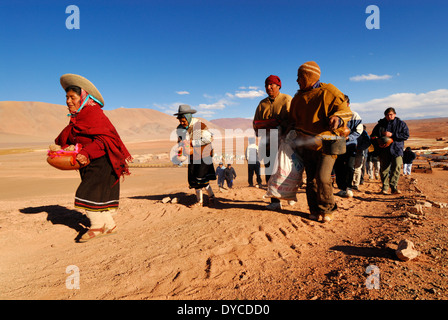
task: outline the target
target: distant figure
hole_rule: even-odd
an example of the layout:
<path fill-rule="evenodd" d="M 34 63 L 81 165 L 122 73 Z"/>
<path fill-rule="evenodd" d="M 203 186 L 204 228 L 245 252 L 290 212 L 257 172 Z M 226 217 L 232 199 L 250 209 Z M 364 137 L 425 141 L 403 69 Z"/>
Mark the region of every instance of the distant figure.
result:
<path fill-rule="evenodd" d="M 398 189 L 398 183 L 403 161 L 402 157 L 403 155 L 404 141 L 409 138 L 409 130 L 407 124 L 396 116 L 395 108 L 389 107 L 384 112 L 385 117 L 379 120 L 377 124 L 372 131 L 371 136 L 376 138 L 377 141 L 386 138 L 391 138 L 393 141 L 389 146 L 381 146 L 381 143 L 375 143 L 378 147 L 380 164 L 380 173 L 382 184 L 382 194 L 389 194 L 389 186 L 393 195 L 402 193 Z"/>
<path fill-rule="evenodd" d="M 223 164 L 221 161 L 216 169 L 217 183 L 219 188 L 223 188 L 224 186 L 224 173 L 225 167 L 224 169 Z"/>
<path fill-rule="evenodd" d="M 236 179 L 236 175 L 237 177 L 235 170 L 231 165 L 232 164 L 227 164 L 226 170 L 225 168 L 224 170 L 224 174 L 225 180 L 229 189 L 231 189 L 233 186 L 233 180 Z"/>
<path fill-rule="evenodd" d="M 256 143 L 255 142 L 255 138 L 251 137 L 250 139 L 249 137 L 249 144 L 247 148 L 246 149 L 246 158 L 248 165 L 248 183 L 251 188 L 253 185 L 253 176 L 255 172 L 257 184 L 256 186 L 258 187 L 262 184 L 262 180 L 260 174 L 260 164 L 258 156 L 258 147 Z"/>
<path fill-rule="evenodd" d="M 404 152 L 403 155 L 403 174 L 406 175 L 411 175 L 412 164 L 416 157 L 416 154 L 412 151 L 410 147 L 407 147 Z"/>
<path fill-rule="evenodd" d="M 363 130 L 362 134 L 358 137 L 356 154 L 354 166 L 354 172 L 352 185 L 352 189 L 358 190 L 360 184 L 363 184 L 365 169 L 366 161 L 368 152 L 368 148 L 371 144 L 370 137 L 366 131 L 366 127 L 367 126 L 363 125 Z"/>
<path fill-rule="evenodd" d="M 378 156 L 378 149 L 377 151 L 373 144 L 371 144 L 368 149 L 367 160 L 367 173 L 369 177 L 369 180 L 376 180 L 380 179 L 380 164 Z"/>

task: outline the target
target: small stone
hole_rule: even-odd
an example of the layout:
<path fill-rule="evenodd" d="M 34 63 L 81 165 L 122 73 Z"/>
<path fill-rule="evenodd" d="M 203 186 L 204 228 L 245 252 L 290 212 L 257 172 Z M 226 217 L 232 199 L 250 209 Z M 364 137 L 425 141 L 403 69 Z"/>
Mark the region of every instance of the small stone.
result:
<path fill-rule="evenodd" d="M 422 215 L 424 214 L 423 210 L 423 206 L 420 204 L 416 204 L 415 206 L 411 207 L 408 208 L 409 212 L 412 214 Z"/>
<path fill-rule="evenodd" d="M 178 203 L 178 198 L 177 197 L 173 197 L 175 198 L 171 199 L 171 203 L 176 204 L 174 203 Z"/>
<path fill-rule="evenodd" d="M 403 261 L 407 261 L 411 260 L 415 258 L 419 255 L 419 251 L 415 250 L 414 244 L 410 240 L 404 239 L 399 242 L 398 247 L 396 251 L 396 254 L 399 259 Z"/>
<path fill-rule="evenodd" d="M 166 197 L 162 199 L 162 203 L 167 203 L 171 201 L 171 198 L 170 197 Z"/>

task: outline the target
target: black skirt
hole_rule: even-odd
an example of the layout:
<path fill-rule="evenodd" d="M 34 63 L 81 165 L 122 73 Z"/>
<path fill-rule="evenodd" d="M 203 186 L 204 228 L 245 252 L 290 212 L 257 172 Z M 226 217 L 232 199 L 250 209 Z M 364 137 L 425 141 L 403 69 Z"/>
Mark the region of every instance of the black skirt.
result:
<path fill-rule="evenodd" d="M 211 157 L 207 157 L 203 159 L 202 158 L 200 163 L 188 163 L 188 182 L 190 188 L 199 189 L 208 186 L 210 180 L 216 180 L 216 175 L 213 163 Z"/>
<path fill-rule="evenodd" d="M 91 160 L 88 166 L 84 167 L 79 170 L 82 181 L 76 192 L 75 199 L 75 207 L 92 211 L 105 211 L 119 208 L 119 204 L 120 182 L 111 165 L 107 156 L 106 156 Z"/>

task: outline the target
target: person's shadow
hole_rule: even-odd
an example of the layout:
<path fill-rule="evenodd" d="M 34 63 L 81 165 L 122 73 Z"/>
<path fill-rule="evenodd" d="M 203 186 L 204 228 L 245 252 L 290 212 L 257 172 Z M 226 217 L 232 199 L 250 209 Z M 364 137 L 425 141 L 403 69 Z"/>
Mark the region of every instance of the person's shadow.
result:
<path fill-rule="evenodd" d="M 73 229 L 78 232 L 78 236 L 74 239 L 77 241 L 84 233 L 88 231 L 88 227 L 90 227 L 90 221 L 87 216 L 76 210 L 69 209 L 65 207 L 58 205 L 48 205 L 46 206 L 32 207 L 28 207 L 18 210 L 22 213 L 27 214 L 36 214 L 44 212 L 48 213 L 47 214 L 47 221 L 49 221 L 53 224 L 61 224 Z"/>

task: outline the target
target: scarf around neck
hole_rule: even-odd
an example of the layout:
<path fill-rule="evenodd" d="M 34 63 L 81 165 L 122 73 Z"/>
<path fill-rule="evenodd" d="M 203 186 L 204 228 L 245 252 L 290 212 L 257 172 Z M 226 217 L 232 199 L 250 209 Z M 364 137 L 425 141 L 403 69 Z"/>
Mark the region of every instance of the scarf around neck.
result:
<path fill-rule="evenodd" d="M 55 140 L 56 144 L 61 145 L 66 145 L 71 132 L 74 136 L 79 135 L 86 135 L 99 140 L 105 145 L 106 153 L 109 158 L 115 173 L 119 177 L 130 174 L 128 168 L 127 161 L 131 161 L 132 157 L 125 146 L 115 128 L 103 111 L 100 104 L 95 101 L 91 96 L 87 94 L 82 101 L 82 107 L 75 114 L 71 114 L 70 121 Z"/>

